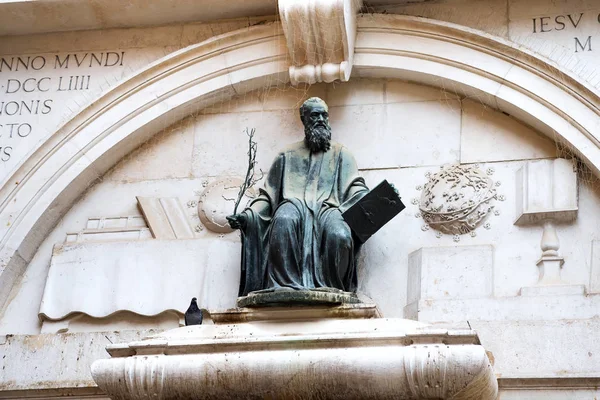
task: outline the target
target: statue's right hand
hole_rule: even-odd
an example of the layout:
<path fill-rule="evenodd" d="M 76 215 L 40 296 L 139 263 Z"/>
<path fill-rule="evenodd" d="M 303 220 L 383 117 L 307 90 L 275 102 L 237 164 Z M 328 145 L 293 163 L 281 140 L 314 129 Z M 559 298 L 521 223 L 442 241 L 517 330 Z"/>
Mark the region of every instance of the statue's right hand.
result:
<path fill-rule="evenodd" d="M 241 230 L 245 229 L 247 222 L 247 215 L 244 213 L 240 213 L 238 214 L 232 215 L 225 217 L 228 221 L 231 228 L 236 229 L 241 229 Z"/>

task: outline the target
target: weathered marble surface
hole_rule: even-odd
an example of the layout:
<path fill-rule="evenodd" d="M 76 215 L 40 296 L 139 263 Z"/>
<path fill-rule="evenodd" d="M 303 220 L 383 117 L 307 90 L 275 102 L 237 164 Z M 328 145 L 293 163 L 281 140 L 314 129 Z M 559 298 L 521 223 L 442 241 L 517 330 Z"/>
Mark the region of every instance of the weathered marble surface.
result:
<path fill-rule="evenodd" d="M 452 94 L 461 85 L 432 77 L 429 86 L 385 79 L 352 81 L 346 84 L 289 89 L 282 81 L 226 103 L 220 102 L 172 127 L 164 125 L 164 132 L 127 157 L 79 200 L 40 245 L 24 273 L 10 295 L 10 303 L 0 319 L 0 332 L 37 334 L 41 328 L 37 317 L 53 244 L 63 242 L 65 233 L 80 231 L 91 216 L 139 215 L 134 196 L 179 196 L 193 215 L 201 189 L 221 175 L 236 175 L 244 161 L 244 147 L 239 135 L 247 125 L 260 127 L 263 164 L 269 164 L 275 150 L 295 139 L 294 110 L 301 99 L 316 91 L 332 105 L 332 122 L 350 133 L 337 139 L 351 147 L 371 184 L 385 177 L 408 191 L 404 198 L 416 197 L 425 175 L 447 162 L 479 162 L 484 170 L 492 167 L 506 201 L 498 206 L 499 215 L 492 217 L 490 229 L 478 231 L 476 237 L 461 238 L 458 246 L 495 246 L 491 260 L 487 256 L 480 266 L 493 269 L 491 295 L 489 289 L 489 275 L 479 276 L 486 287 L 460 293 L 461 282 L 452 284 L 450 291 L 428 284 L 418 308 L 405 308 L 410 285 L 407 273 L 408 255 L 423 247 L 457 246 L 453 238 L 422 230 L 413 204 L 367 248 L 361 264 L 362 292 L 374 298 L 386 316 L 417 316 L 424 320 L 466 324 L 466 317 L 495 356 L 497 373 L 505 376 L 508 388 L 501 398 L 587 398 L 598 394 L 597 369 L 597 297 L 600 275 L 595 245 L 600 224 L 600 184 L 587 170 L 579 171 L 579 219 L 557 227 L 561 254 L 566 260 L 560 277 L 570 285 L 588 286 L 592 295 L 573 294 L 524 296 L 522 289 L 537 283 L 541 227 L 515 226 L 516 172 L 527 160 L 551 158 L 569 153 L 564 146 L 537 134 L 545 128 L 542 124 L 526 125 L 519 121 L 528 115 L 495 99 L 491 109 L 489 99 L 480 93 Z M 417 14 L 456 22 L 504 36 L 550 57 L 592 82 L 596 81 L 596 5 L 587 1 L 542 2 L 444 0 L 437 2 L 390 7 L 389 12 Z M 85 95 L 58 97 L 50 119 L 31 118 L 50 132 L 99 94 L 165 53 L 225 31 L 262 21 L 256 19 L 219 24 L 170 26 L 160 28 L 67 33 L 0 40 L 1 54 L 29 56 L 77 53 L 80 58 L 87 52 L 126 51 L 124 67 L 97 71 L 100 86 Z M 57 349 L 70 349 L 35 335 L 6 340 L 11 345 L 2 348 L 13 360 L 31 354 L 31 341 L 37 342 L 35 357 L 27 362 L 44 364 L 49 377 L 53 376 L 44 360 L 53 358 Z M 532 21 L 546 15 L 568 23 L 567 13 L 577 20 L 581 11 L 585 13 L 579 27 L 531 35 Z M 17 368 L 2 374 L 2 382 L 15 381 L 6 391 L 48 386 L 40 374 L 32 384 Z M 127 325 L 116 317 L 89 322 L 86 329 L 124 329 Z M 62 75 L 60 69 L 15 74 L 2 79 L 44 78 L 46 71 L 56 84 Z M 502 78 L 529 81 L 531 76 L 494 60 Z M 196 236 L 216 242 L 236 239 L 205 231 L 196 218 Z M 454 269 L 481 272 L 453 257 L 446 266 L 450 274 Z M 584 42 L 590 36 L 594 50 L 574 52 L 575 35 Z M 492 90 L 509 98 L 508 87 L 497 85 Z M 72 340 L 79 345 L 95 337 L 92 333 Z M 232 148 L 227 158 L 213 149 Z M 165 326 L 159 317 L 144 323 Z M 34 102 L 38 96 L 22 94 L 20 98 Z M 533 391 L 540 387 L 553 387 L 553 391 Z M 362 77 L 374 73 L 365 67 Z M 564 41 L 564 48 L 556 48 L 555 43 Z M 68 378 L 55 380 L 60 387 Z M 578 117 L 570 107 L 568 117 Z M 1 226 L 15 222 L 6 218 Z M 88 374 L 81 381 L 91 383 Z"/>
<path fill-rule="evenodd" d="M 538 321 L 511 323 L 504 321 L 470 321 L 472 328 L 478 332 L 499 377 L 500 399 L 515 399 L 588 400 L 600 394 L 596 370 L 599 351 L 596 336 L 587 333 L 600 329 L 597 318 L 588 320 Z M 46 400 L 70 393 L 74 399 L 89 398 L 107 400 L 107 396 L 102 396 L 91 375 L 90 366 L 95 360 L 109 358 L 104 348 L 111 343 L 123 343 L 139 340 L 149 335 L 158 334 L 156 330 L 140 330 L 142 331 L 102 332 L 50 335 L 17 335 L 4 338 L 0 342 L 0 357 L 10 368 L 0 369 L 0 381 L 4 383 L 0 391 L 0 398 L 12 399 L 33 392 Z M 540 346 L 540 336 L 554 337 L 562 344 L 563 356 L 557 357 L 556 348 L 551 341 L 546 341 L 544 346 Z M 469 329 L 467 321 L 457 324 L 441 324 L 446 330 L 450 325 L 455 329 Z M 531 348 L 535 348 L 535 357 L 523 357 Z M 583 338 L 584 342 L 570 340 L 575 336 Z M 566 369 L 574 372 L 565 375 Z M 38 366 L 31 370 L 30 365 Z M 301 319 L 307 320 L 305 314 Z M 541 387 L 550 388 L 544 391 Z"/>
<path fill-rule="evenodd" d="M 232 240 L 213 240 L 206 238 L 187 240 L 143 240 L 127 242 L 92 242 L 58 245 L 54 248 L 53 256 L 45 287 L 39 314 L 41 321 L 60 321 L 74 314 L 84 314 L 101 320 L 119 312 L 127 311 L 143 316 L 156 316 L 168 310 L 183 315 L 192 297 L 197 297 L 200 308 L 226 308 L 234 305 L 237 294 L 236 285 L 239 280 L 238 268 L 239 244 Z"/>
<path fill-rule="evenodd" d="M 259 142 L 259 167 L 267 168 L 279 147 L 297 140 L 296 134 L 301 130 L 295 110 L 303 96 L 320 95 L 333 105 L 331 120 L 335 139 L 347 145 L 356 155 L 368 184 L 374 186 L 386 177 L 399 188 L 407 209 L 366 244 L 359 271 L 360 291 L 373 299 L 387 317 L 402 317 L 408 289 L 408 254 L 423 247 L 456 245 L 451 236 L 436 237 L 434 231 L 422 231 L 422 220 L 416 217 L 419 208 L 410 202 L 421 194 L 417 187 L 426 183 L 425 173 L 437 171 L 446 158 L 439 156 L 445 152 L 455 158 L 464 144 L 490 143 L 484 148 L 493 149 L 498 136 L 496 131 L 481 130 L 477 137 L 461 133 L 461 122 L 471 118 L 469 108 L 460 113 L 456 97 L 438 89 L 394 80 L 354 80 L 341 86 L 314 85 L 308 92 L 298 88 L 282 90 L 258 91 L 211 108 L 197 118 L 190 118 L 165 131 L 123 160 L 75 205 L 41 247 L 0 323 L 3 330 L 26 333 L 39 333 L 38 313 L 53 245 L 64 241 L 64 233 L 81 231 L 90 216 L 140 215 L 135 196 L 159 197 L 166 195 L 180 198 L 187 211 L 196 236 L 216 242 L 237 240 L 235 233 L 222 237 L 203 228 L 198 218 L 197 204 L 202 191 L 220 176 L 234 175 L 244 170 L 245 139 L 242 129 L 246 126 L 261 126 L 256 135 Z M 494 244 L 494 293 L 498 296 L 516 296 L 522 287 L 534 285 L 538 279 L 539 242 L 541 233 L 537 227 L 517 227 L 513 225 L 516 171 L 524 164 L 520 161 L 504 161 L 480 165 L 481 170 L 494 169 L 493 179 L 501 184 L 496 190 L 507 199 L 495 205 L 499 215 L 490 217 L 491 229 L 478 229 L 476 237 L 463 237 L 458 245 L 474 246 Z M 580 183 L 580 203 L 589 217 L 578 219 L 574 224 L 557 227 L 566 262 L 562 278 L 569 284 L 587 284 L 590 278 L 591 241 L 594 237 L 600 203 L 594 185 L 585 180 Z M 403 124 L 382 124 L 370 120 L 370 109 L 378 109 L 383 121 L 395 112 L 389 105 L 401 110 L 406 106 L 406 119 L 411 115 L 425 122 L 408 127 Z M 523 136 L 511 137 L 524 152 L 532 136 L 552 147 L 551 142 L 524 128 Z M 495 126 L 498 116 L 509 118 L 497 112 L 489 110 L 478 116 L 478 124 Z M 431 166 L 410 167 L 408 162 L 413 146 L 422 149 L 423 160 L 414 162 Z M 233 144 L 232 157 L 220 157 L 210 149 L 221 148 L 229 143 Z M 237 256 L 222 254 L 232 269 L 223 273 L 237 275 Z M 432 112 L 447 124 L 437 126 L 427 117 Z M 370 127 L 379 132 L 377 141 L 369 141 Z M 481 150 L 481 159 L 496 156 L 496 152 Z M 522 153 L 524 157 L 535 158 L 540 155 L 534 151 Z M 220 127 L 219 135 L 212 135 L 214 125 Z M 389 142 L 399 144 L 395 147 L 382 145 Z M 411 146 L 401 145 L 410 138 Z M 218 303 L 225 308 L 233 303 Z M 408 138 L 399 142 L 398 135 Z"/>
<path fill-rule="evenodd" d="M 291 65 L 289 69 L 291 83 L 295 85 L 302 83 L 333 82 L 337 80 L 344 82 L 349 81 L 353 64 L 354 48 L 356 36 L 356 22 L 357 14 L 362 7 L 362 0 L 344 0 L 333 3 L 327 0 L 312 0 L 308 3 L 291 0 L 278 0 L 278 10 L 285 36 L 291 60 Z"/>
<path fill-rule="evenodd" d="M 520 84 L 525 85 L 531 81 L 531 79 L 536 78 L 536 77 L 529 72 L 524 71 L 518 68 L 518 66 L 514 65 L 507 64 L 498 59 L 494 60 L 490 58 L 490 61 L 494 61 L 494 66 L 499 68 L 494 72 L 497 73 L 504 72 L 509 75 L 503 75 L 503 80 L 516 79 Z M 23 252 L 18 255 L 26 258 L 22 258 L 23 263 L 19 264 L 20 260 L 17 256 L 15 263 L 19 265 L 10 265 L 11 272 L 16 271 L 14 274 L 19 275 L 21 271 L 22 264 L 30 260 L 30 259 L 37 248 L 37 242 L 28 242 L 26 247 L 20 250 Z M 363 30 L 365 30 L 362 38 L 363 42 L 361 43 L 369 43 L 374 46 L 379 46 L 376 39 L 378 36 L 369 29 L 377 28 L 374 26 L 369 26 L 369 22 L 373 25 L 375 24 L 375 20 L 370 21 L 366 20 L 361 21 Z M 387 23 L 396 23 L 393 21 L 404 21 L 401 23 L 422 24 L 430 24 L 429 27 L 432 28 L 431 23 L 427 23 L 423 21 L 419 21 L 412 19 L 407 19 L 386 17 L 378 16 L 381 22 L 385 21 Z M 499 93 L 505 96 L 503 102 L 499 102 L 496 104 L 505 110 L 511 108 L 506 106 L 506 102 L 510 103 L 507 99 L 506 95 L 507 96 L 510 94 L 514 96 L 515 94 L 509 90 L 507 86 L 502 87 L 498 87 L 499 92 L 494 93 Z M 17 208 L 20 206 L 15 206 L 11 202 L 9 208 L 6 210 L 5 215 L 3 220 L 5 221 L 7 226 L 13 226 L 13 223 L 18 223 L 18 221 L 13 221 L 10 212 L 13 206 Z M 443 46 L 444 51 L 448 52 L 447 56 L 460 55 L 457 53 L 451 54 L 450 48 L 455 48 L 455 44 L 453 45 L 448 44 L 448 48 Z M 364 67 L 368 62 L 365 57 L 364 59 L 360 60 L 362 62 L 363 70 L 365 76 L 369 74 L 369 69 Z M 512 103 L 513 108 L 520 109 L 527 106 L 526 104 L 515 102 L 514 104 Z M 42 179 L 44 177 L 38 174 L 38 179 L 35 184 L 31 184 L 34 185 L 39 184 L 43 181 L 44 182 L 46 181 Z M 581 146 L 579 151 L 584 151 L 593 150 L 593 148 L 585 146 Z M 465 55 L 465 53 L 469 53 L 472 49 L 467 49 L 463 48 L 464 51 L 459 54 L 461 55 Z M 91 136 L 96 132 L 95 129 L 90 129 L 87 133 Z M 447 68 L 443 68 L 435 72 L 442 74 L 441 73 L 448 70 Z M 3 293 L 7 298 L 8 294 L 7 291 L 9 289 L 5 288 L 3 289 Z M 526 113 L 524 111 L 520 114 L 517 113 L 517 116 L 523 118 Z M 73 192 L 69 192 L 71 196 L 75 196 L 79 193 L 75 190 Z M 441 51 L 441 47 L 436 49 L 435 56 L 440 56 L 437 52 Z M 578 270 L 576 274 L 586 275 L 582 270 Z M 252 82 L 258 86 L 265 83 L 263 82 Z M 482 52 L 480 56 L 486 59 L 489 54 L 484 55 Z M 64 207 L 68 202 L 66 198 L 64 204 L 57 204 Z M 580 119 L 585 124 L 589 121 L 584 118 Z M 83 168 L 83 165 L 78 164 L 74 169 L 79 168 Z M 260 28 L 259 30 L 264 33 L 269 29 L 264 29 Z M 273 50 L 271 46 L 269 49 L 262 49 L 267 52 Z M 54 209 L 59 215 L 62 209 L 58 209 Z M 393 68 L 393 64 L 389 64 L 386 68 Z M 69 177 L 65 177 L 65 184 L 69 181 Z M 244 57 L 248 56 L 247 52 L 240 55 Z M 445 30 L 452 29 L 451 27 L 444 26 Z M 20 240 L 20 237 L 14 236 L 16 241 Z M 492 82 L 492 86 L 496 87 L 497 82 L 493 83 Z M 229 90 L 234 90 L 232 87 L 226 86 Z M 92 157 L 92 153 L 86 155 L 86 157 Z M 35 211 L 31 217 L 35 220 Z M 118 112 L 117 107 L 112 111 Z M 28 229 L 25 224 L 23 230 Z M 544 116 L 550 117 L 547 112 Z M 437 67 L 441 67 L 441 64 L 437 64 Z M 32 189 L 30 194 L 36 191 Z M 100 153 L 97 153 L 94 155 L 99 156 Z M 559 106 L 561 104 L 556 103 L 556 106 Z M 384 51 L 384 49 L 379 49 L 379 51 Z M 81 186 L 77 188 L 81 191 Z M 53 194 L 48 194 L 51 198 Z M 7 251 L 13 250 L 11 247 Z M 407 44 L 416 44 L 411 42 Z M 569 97 L 564 99 L 566 100 L 571 98 Z M 542 124 L 538 124 L 536 127 L 540 126 Z M 85 163 L 85 159 L 83 159 L 82 162 Z M 50 217 L 50 215 L 45 215 L 46 217 Z M 508 290 L 510 291 L 513 289 L 512 287 Z M 464 31 L 462 34 L 467 35 Z M 509 49 L 505 48 L 506 51 L 509 51 Z M 389 44 L 385 44 L 382 46 L 386 46 Z M 380 57 L 378 60 L 382 62 Z M 239 62 L 239 58 L 235 61 Z M 32 222 L 28 218 L 27 221 Z M 75 146 L 76 148 L 80 148 L 76 145 Z M 59 187 L 54 189 L 59 190 Z M 239 80 L 239 75 L 236 75 L 238 78 Z M 579 114 L 578 118 L 582 116 Z M 104 165 L 105 167 L 110 163 Z M 540 78 L 538 74 L 537 78 Z M 241 89 L 238 86 L 237 89 Z M 542 106 L 540 103 L 538 106 Z M 11 231 L 14 228 L 10 228 Z M 43 236 L 40 232 L 40 236 Z M 34 206 L 33 208 L 37 210 Z M 571 117 L 571 114 L 568 115 Z M 416 59 L 412 61 L 416 61 Z M 256 31 L 256 29 L 253 30 Z M 373 70 L 370 71 L 373 72 Z M 385 96 L 382 97 L 385 98 Z"/>
<path fill-rule="evenodd" d="M 101 331 L 90 333 L 66 334 L 50 334 L 26 336 L 12 336 L 0 338 L 0 358 L 4 368 L 0 368 L 0 399 L 12 399 L 33 396 L 44 399 L 66 396 L 77 398 L 109 399 L 97 387 L 90 373 L 90 366 L 94 361 L 109 357 L 104 348 L 109 344 L 127 341 L 140 340 L 149 335 L 156 334 L 160 330 L 130 330 L 118 332 L 107 332 Z"/>
<path fill-rule="evenodd" d="M 597 65 L 600 58 L 599 46 L 600 40 L 600 24 L 598 20 L 600 13 L 600 6 L 595 0 L 566 0 L 558 1 L 536 0 L 529 1 L 513 0 L 443 0 L 434 2 L 409 2 L 405 5 L 401 2 L 375 6 L 373 11 L 407 15 L 418 15 L 429 18 L 450 22 L 484 31 L 496 36 L 506 38 L 550 59 L 587 80 L 596 87 L 600 87 L 600 78 Z"/>
<path fill-rule="evenodd" d="M 93 363 L 92 375 L 101 388 L 116 400 L 155 396 L 161 399 L 194 398 L 203 399 L 254 398 L 274 395 L 281 398 L 296 397 L 316 399 L 375 399 L 380 398 L 435 399 L 439 398 L 493 400 L 497 397 L 497 381 L 487 356 L 474 331 L 430 330 L 413 321 L 378 318 L 362 320 L 330 319 L 244 323 L 240 324 L 187 327 L 166 332 L 144 341 L 107 346 L 112 358 Z"/>

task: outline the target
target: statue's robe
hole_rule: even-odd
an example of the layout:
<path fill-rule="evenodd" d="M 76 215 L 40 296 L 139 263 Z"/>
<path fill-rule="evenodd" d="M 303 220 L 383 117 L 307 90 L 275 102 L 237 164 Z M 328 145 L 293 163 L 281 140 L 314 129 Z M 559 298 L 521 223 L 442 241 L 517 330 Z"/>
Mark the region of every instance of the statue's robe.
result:
<path fill-rule="evenodd" d="M 352 292 L 356 290 L 356 256 L 359 248 L 341 214 L 367 193 L 368 189 L 358 172 L 355 160 L 344 146 L 332 142 L 329 151 L 312 153 L 303 142 L 299 142 L 277 156 L 268 174 L 264 187 L 245 211 L 248 223 L 242 232 L 242 270 L 239 295 L 245 295 L 253 291 L 284 287 L 296 289 L 333 288 Z"/>

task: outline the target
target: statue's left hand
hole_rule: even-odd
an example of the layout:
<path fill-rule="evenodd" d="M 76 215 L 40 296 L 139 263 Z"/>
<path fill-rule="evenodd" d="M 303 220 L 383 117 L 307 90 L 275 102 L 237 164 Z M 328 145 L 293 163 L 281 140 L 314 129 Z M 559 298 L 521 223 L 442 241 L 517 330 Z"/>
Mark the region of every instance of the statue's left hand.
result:
<path fill-rule="evenodd" d="M 243 212 L 238 214 L 227 216 L 226 218 L 228 221 L 231 228 L 236 229 L 244 230 L 246 226 L 247 222 L 247 215 Z"/>
<path fill-rule="evenodd" d="M 400 197 L 400 195 L 397 189 L 393 183 L 390 183 L 391 188 L 393 189 L 396 194 Z"/>

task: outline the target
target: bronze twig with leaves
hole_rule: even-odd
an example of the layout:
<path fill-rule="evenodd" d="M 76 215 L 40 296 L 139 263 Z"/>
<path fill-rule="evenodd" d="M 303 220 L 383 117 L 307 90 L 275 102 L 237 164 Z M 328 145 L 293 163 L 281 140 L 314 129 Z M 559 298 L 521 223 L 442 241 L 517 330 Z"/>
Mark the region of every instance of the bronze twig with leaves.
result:
<path fill-rule="evenodd" d="M 237 213 L 238 207 L 243 197 L 247 190 L 254 186 L 264 175 L 261 169 L 260 171 L 260 176 L 256 178 L 255 177 L 256 156 L 257 150 L 257 143 L 254 141 L 255 127 L 250 130 L 246 127 L 245 132 L 248 137 L 248 150 L 247 154 L 248 158 L 248 166 L 246 174 L 244 181 L 240 187 L 235 205 L 233 214 L 236 215 Z"/>

